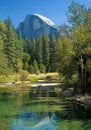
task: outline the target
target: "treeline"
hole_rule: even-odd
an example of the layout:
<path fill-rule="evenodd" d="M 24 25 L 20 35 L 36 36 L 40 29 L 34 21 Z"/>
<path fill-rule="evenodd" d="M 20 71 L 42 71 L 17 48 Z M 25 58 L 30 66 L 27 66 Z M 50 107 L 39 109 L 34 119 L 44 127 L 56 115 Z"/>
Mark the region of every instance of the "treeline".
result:
<path fill-rule="evenodd" d="M 52 34 L 50 37 L 50 39 L 47 35 L 43 35 L 35 39 L 34 38 L 31 40 L 28 38 L 27 37 L 24 41 L 24 51 L 28 53 L 30 56 L 30 60 L 27 62 L 29 63 L 28 66 L 24 66 L 23 69 L 27 70 L 31 73 L 37 73 L 41 72 L 39 73 L 53 72 L 57 71 L 56 56 L 56 39 L 54 35 Z"/>
<path fill-rule="evenodd" d="M 77 90 L 79 86 L 79 90 L 83 93 L 88 91 L 91 90 L 91 8 L 86 8 L 85 5 L 82 5 L 76 2 L 72 2 L 70 6 L 68 7 L 67 18 L 69 25 L 70 25 L 69 34 L 64 35 L 58 38 L 56 48 L 57 57 L 60 64 L 59 69 L 60 74 L 61 74 L 65 77 L 66 81 L 73 82 L 75 85 L 76 90 Z"/>
<path fill-rule="evenodd" d="M 28 71 L 29 72 L 33 74 L 34 73 L 38 74 L 41 73 L 52 72 L 57 71 L 57 68 L 55 60 L 55 50 L 56 40 L 54 35 L 52 34 L 50 37 L 50 38 L 44 34 L 44 35 L 39 37 L 35 39 L 34 38 L 30 40 L 29 38 L 25 38 L 25 39 L 22 38 L 22 34 L 20 32 L 16 33 L 16 31 L 14 27 L 10 18 L 8 18 L 3 22 L 4 21 L 0 21 L 0 74 L 5 74 L 18 73 L 22 70 Z"/>

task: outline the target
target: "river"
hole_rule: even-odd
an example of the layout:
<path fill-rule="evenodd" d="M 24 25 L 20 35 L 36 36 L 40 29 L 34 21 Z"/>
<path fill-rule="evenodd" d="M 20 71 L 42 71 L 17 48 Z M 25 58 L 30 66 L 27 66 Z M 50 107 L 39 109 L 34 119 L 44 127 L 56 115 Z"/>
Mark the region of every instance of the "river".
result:
<path fill-rule="evenodd" d="M 54 92 L 52 91 L 42 91 L 35 88 L 33 89 L 29 88 L 31 89 L 22 89 L 18 91 L 11 91 L 13 92 L 7 91 L 0 91 L 0 130 L 91 130 L 91 110 L 90 108 L 86 108 L 77 104 L 71 102 L 65 101 L 55 96 Z"/>

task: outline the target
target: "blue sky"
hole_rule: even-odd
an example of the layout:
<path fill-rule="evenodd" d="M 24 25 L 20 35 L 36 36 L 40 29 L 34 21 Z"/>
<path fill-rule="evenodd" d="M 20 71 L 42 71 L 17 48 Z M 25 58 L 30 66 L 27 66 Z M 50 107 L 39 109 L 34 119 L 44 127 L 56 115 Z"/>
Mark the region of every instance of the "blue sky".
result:
<path fill-rule="evenodd" d="M 38 13 L 45 16 L 49 18 L 57 25 L 63 24 L 66 20 L 66 17 L 65 12 L 66 12 L 69 5 L 71 4 L 72 0 L 0 0 L 0 19 L 4 20 L 9 16 L 10 16 L 12 20 L 14 25 L 16 26 L 21 22 L 23 21 L 27 13 L 28 14 L 33 14 Z M 88 7 L 91 6 L 91 0 L 73 0 L 82 4 L 84 4 Z"/>

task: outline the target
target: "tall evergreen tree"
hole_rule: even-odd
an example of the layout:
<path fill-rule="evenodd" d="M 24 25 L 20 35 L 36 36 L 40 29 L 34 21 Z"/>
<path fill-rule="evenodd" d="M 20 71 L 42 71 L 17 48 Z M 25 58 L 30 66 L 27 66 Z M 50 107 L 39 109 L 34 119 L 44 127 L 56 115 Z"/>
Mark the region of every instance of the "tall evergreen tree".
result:
<path fill-rule="evenodd" d="M 50 57 L 49 48 L 49 40 L 48 36 L 44 35 L 42 37 L 43 51 L 43 64 L 45 65 L 47 73 L 49 70 L 49 61 Z"/>
<path fill-rule="evenodd" d="M 36 58 L 36 41 L 34 37 L 31 41 L 30 50 L 31 59 L 30 63 L 32 64 L 33 62 Z"/>
<path fill-rule="evenodd" d="M 16 61 L 16 43 L 15 45 L 16 41 L 16 34 L 14 28 L 12 24 L 12 22 L 10 18 L 8 18 L 5 22 L 7 26 L 8 30 L 7 35 L 7 40 L 5 44 L 5 49 L 6 47 L 5 51 L 8 59 L 8 63 L 10 64 L 8 64 L 10 68 L 14 70 Z"/>
<path fill-rule="evenodd" d="M 52 34 L 50 38 L 50 42 L 49 46 L 50 52 L 50 71 L 52 72 L 57 71 L 56 64 L 56 46 L 55 48 L 56 44 L 56 40 L 54 35 Z"/>
<path fill-rule="evenodd" d="M 42 62 L 43 64 L 43 56 L 42 55 L 43 51 L 42 48 L 43 50 L 42 41 L 42 37 L 39 37 L 36 42 L 36 57 L 39 67 Z"/>
<path fill-rule="evenodd" d="M 24 43 L 24 51 L 28 53 L 29 55 L 31 53 L 31 49 L 30 51 L 31 47 L 31 43 L 30 38 L 26 37 Z"/>
<path fill-rule="evenodd" d="M 21 65 L 21 69 L 22 67 L 22 63 L 23 51 L 22 40 L 21 36 L 18 35 L 17 37 L 17 35 L 11 20 L 12 19 L 8 18 L 5 20 L 6 25 L 8 29 L 7 34 L 7 38 L 5 42 L 5 52 L 7 56 L 8 62 L 8 67 L 12 69 L 13 71 L 18 72 L 18 68 L 20 68 L 20 63 Z"/>
<path fill-rule="evenodd" d="M 7 66 L 8 68 L 7 64 L 8 66 L 8 61 L 4 52 L 4 43 L 2 37 L 0 35 L 0 74 L 6 74 L 8 69 Z"/>
<path fill-rule="evenodd" d="M 29 66 L 29 64 L 28 64 L 30 59 L 30 55 L 26 52 L 24 52 L 23 55 L 23 61 L 22 59 L 23 65 L 23 69 L 27 71 L 27 70 Z"/>
<path fill-rule="evenodd" d="M 34 60 L 33 64 L 34 72 L 35 74 L 39 74 L 39 72 L 38 65 L 36 60 Z"/>
<path fill-rule="evenodd" d="M 16 58 L 15 56 L 16 60 L 15 67 L 15 71 L 17 72 L 21 71 L 23 64 L 22 65 L 23 53 L 23 41 L 21 35 L 21 34 L 20 32 L 17 36 L 16 34 L 16 43 L 15 41 L 16 49 Z"/>

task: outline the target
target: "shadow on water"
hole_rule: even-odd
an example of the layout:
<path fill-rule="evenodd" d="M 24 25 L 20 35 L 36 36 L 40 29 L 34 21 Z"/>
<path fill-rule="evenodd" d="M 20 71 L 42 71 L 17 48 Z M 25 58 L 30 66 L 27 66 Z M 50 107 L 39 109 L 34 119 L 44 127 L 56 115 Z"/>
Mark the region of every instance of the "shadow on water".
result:
<path fill-rule="evenodd" d="M 55 97 L 55 95 L 53 91 L 44 91 L 38 90 L 34 89 L 36 90 L 13 92 L 5 93 L 1 92 L 0 95 L 0 130 L 91 130 L 91 110 L 90 108 L 86 108 L 77 104 L 62 100 L 57 97 Z"/>

